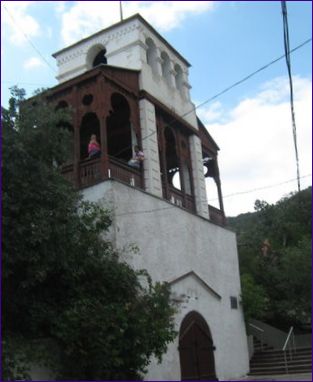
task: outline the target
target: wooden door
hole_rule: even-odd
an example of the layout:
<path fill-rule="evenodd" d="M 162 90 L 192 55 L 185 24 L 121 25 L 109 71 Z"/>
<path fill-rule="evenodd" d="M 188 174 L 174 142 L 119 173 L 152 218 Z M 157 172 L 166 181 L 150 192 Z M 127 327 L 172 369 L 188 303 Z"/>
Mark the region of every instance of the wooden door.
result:
<path fill-rule="evenodd" d="M 209 328 L 202 316 L 195 312 L 190 312 L 184 319 L 180 328 L 179 347 L 181 370 L 181 380 L 206 380 L 215 381 L 217 380 L 215 371 L 214 350 L 215 350 Z"/>

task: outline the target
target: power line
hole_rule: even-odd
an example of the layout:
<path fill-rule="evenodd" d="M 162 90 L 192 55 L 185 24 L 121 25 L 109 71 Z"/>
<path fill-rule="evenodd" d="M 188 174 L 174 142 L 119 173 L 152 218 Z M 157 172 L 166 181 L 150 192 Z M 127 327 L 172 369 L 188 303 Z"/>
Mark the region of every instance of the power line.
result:
<path fill-rule="evenodd" d="M 297 142 L 296 126 L 295 117 L 294 105 L 293 92 L 293 86 L 291 70 L 290 50 L 288 25 L 287 10 L 286 1 L 281 1 L 282 12 L 283 18 L 284 40 L 284 45 L 286 61 L 288 73 L 290 89 L 290 103 L 292 122 L 293 137 L 294 143 L 296 162 L 297 175 L 298 191 L 300 191 L 300 181 L 299 160 Z"/>
<path fill-rule="evenodd" d="M 55 75 L 57 72 L 50 64 L 39 50 L 33 43 L 28 36 L 21 28 L 18 24 L 13 16 L 8 10 L 4 4 L 3 7 L 8 14 L 14 24 L 21 32 L 25 38 L 36 52 L 41 58 L 49 67 L 54 73 Z"/>
<path fill-rule="evenodd" d="M 273 60 L 267 64 L 261 67 L 255 71 L 248 75 L 242 79 L 236 82 L 210 98 L 207 100 L 196 106 L 195 109 L 201 107 L 207 103 L 212 101 L 221 95 L 227 92 L 233 88 L 237 86 L 246 81 L 258 73 L 266 69 L 275 63 L 286 57 L 285 53 L 284 55 L 281 56 Z M 297 46 L 288 53 L 292 53 L 299 49 L 305 45 L 312 41 L 312 38 L 309 38 L 302 43 Z M 187 113 L 183 115 L 183 116 L 187 115 Z M 188 112 L 189 113 L 193 111 Z"/>
<path fill-rule="evenodd" d="M 220 92 L 211 97 L 205 101 L 196 106 L 191 110 L 179 116 L 181 118 L 182 118 L 193 112 L 197 109 L 214 100 L 223 94 L 224 94 L 232 89 L 237 86 L 241 84 L 260 72 L 266 69 L 272 65 L 286 57 L 286 55 L 285 54 L 268 63 L 268 64 L 264 65 L 255 71 L 246 76 L 245 77 L 229 86 Z M 293 53 L 307 44 L 311 41 L 312 41 L 312 38 L 309 38 L 291 50 L 290 51 L 289 53 Z M 141 141 L 142 141 L 148 138 L 156 133 L 154 130 L 153 132 L 142 138 Z M 116 154 L 117 155 L 125 151 L 131 147 L 132 146 L 128 146 Z M 167 124 L 167 126 L 171 126 L 177 120 L 173 119 L 170 123 Z"/>
<path fill-rule="evenodd" d="M 246 194 L 261 190 L 273 188 L 292 182 L 298 179 L 299 178 L 293 178 L 295 179 L 290 179 L 290 180 L 275 184 L 269 185 L 262 187 L 248 190 L 244 191 L 238 192 L 224 196 L 223 195 L 223 199 L 230 197 Z M 313 174 L 307 174 L 309 175 L 302 176 L 301 179 L 311 176 Z M 216 198 L 214 199 L 207 200 L 210 201 L 219 200 Z"/>
<path fill-rule="evenodd" d="M 117 214 L 115 216 L 119 217 L 121 216 L 136 215 L 152 213 L 160 211 L 172 209 L 178 206 L 173 204 L 172 206 L 158 208 L 145 210 L 141 210 L 131 211 L 123 213 Z M 245 191 L 235 193 L 224 196 L 222 197 L 225 198 L 233 196 L 238 196 L 244 194 L 250 193 L 261 190 L 278 187 L 278 186 L 292 182 L 298 179 L 296 178 L 287 181 L 258 188 L 252 189 Z M 305 178 L 310 176 L 313 174 L 310 174 L 306 175 L 301 177 L 301 178 Z M 210 201 L 219 200 L 216 198 L 214 199 L 207 200 Z"/>

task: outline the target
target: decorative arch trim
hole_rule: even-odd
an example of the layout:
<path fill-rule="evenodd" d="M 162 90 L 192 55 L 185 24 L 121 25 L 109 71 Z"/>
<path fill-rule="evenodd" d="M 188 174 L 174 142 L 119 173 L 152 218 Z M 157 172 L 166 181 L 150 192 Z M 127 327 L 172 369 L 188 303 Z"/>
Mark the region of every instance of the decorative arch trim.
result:
<path fill-rule="evenodd" d="M 195 279 L 198 282 L 211 294 L 217 299 L 220 300 L 222 299 L 221 295 L 218 293 L 203 280 L 196 272 L 192 271 L 190 271 L 176 278 L 169 282 L 170 285 L 173 285 L 189 277 L 191 277 Z"/>

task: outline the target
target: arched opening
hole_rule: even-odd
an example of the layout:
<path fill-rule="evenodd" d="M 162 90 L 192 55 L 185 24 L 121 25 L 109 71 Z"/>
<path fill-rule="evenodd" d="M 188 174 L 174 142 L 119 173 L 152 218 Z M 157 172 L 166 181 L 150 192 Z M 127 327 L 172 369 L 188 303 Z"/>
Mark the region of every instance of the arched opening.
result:
<path fill-rule="evenodd" d="M 214 207 L 218 209 L 220 209 L 221 208 L 220 203 L 218 192 L 218 186 L 216 182 L 218 177 L 216 159 L 211 156 L 208 154 L 203 153 L 203 170 L 205 179 L 207 195 L 209 204 Z"/>
<path fill-rule="evenodd" d="M 91 69 L 102 64 L 107 64 L 106 51 L 105 47 L 101 44 L 96 44 L 89 49 L 86 56 L 86 64 L 88 69 Z"/>
<path fill-rule="evenodd" d="M 174 133 L 170 127 L 166 127 L 164 132 L 166 151 L 166 166 L 167 180 L 169 185 L 181 191 L 181 185 L 180 168 L 179 159 L 177 153 L 176 139 Z"/>
<path fill-rule="evenodd" d="M 146 41 L 147 48 L 146 53 L 146 57 L 148 65 L 152 68 L 153 73 L 157 74 L 157 52 L 156 47 L 152 39 L 150 38 L 149 37 Z"/>
<path fill-rule="evenodd" d="M 108 153 L 109 155 L 124 161 L 128 161 L 132 156 L 132 130 L 130 120 L 130 108 L 128 103 L 125 97 L 118 93 L 113 93 L 111 97 L 111 107 L 110 114 L 107 118 L 107 137 Z"/>
<path fill-rule="evenodd" d="M 88 158 L 88 145 L 92 134 L 96 134 L 97 140 L 100 144 L 100 123 L 98 118 L 96 114 L 94 113 L 88 113 L 83 116 L 80 129 L 80 159 L 84 159 Z"/>
<path fill-rule="evenodd" d="M 217 380 L 215 369 L 214 351 L 215 349 L 210 330 L 205 320 L 199 313 L 192 311 L 186 315 L 181 324 L 179 335 L 179 348 L 181 371 L 181 380 Z"/>
<path fill-rule="evenodd" d="M 175 81 L 176 87 L 178 90 L 182 90 L 183 80 L 183 73 L 181 68 L 177 63 L 175 66 Z"/>
<path fill-rule="evenodd" d="M 105 49 L 102 49 L 96 56 L 93 61 L 93 67 L 95 67 L 103 64 L 107 64 L 106 51 Z"/>
<path fill-rule="evenodd" d="M 161 54 L 162 62 L 162 74 L 167 83 L 170 84 L 170 74 L 171 76 L 170 69 L 170 61 L 169 57 L 166 52 L 162 52 Z"/>

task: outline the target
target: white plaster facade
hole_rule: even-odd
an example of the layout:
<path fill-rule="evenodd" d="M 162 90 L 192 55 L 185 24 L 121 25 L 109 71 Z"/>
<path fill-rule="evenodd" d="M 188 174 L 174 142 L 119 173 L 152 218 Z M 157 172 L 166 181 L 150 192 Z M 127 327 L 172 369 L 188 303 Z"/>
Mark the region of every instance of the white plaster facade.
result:
<path fill-rule="evenodd" d="M 156 126 L 155 113 L 155 108 L 153 104 L 147 100 L 145 99 L 139 101 L 140 121 L 141 129 L 143 136 L 147 138 L 143 140 L 143 151 L 145 152 L 144 171 L 144 178 L 147 191 L 157 196 L 162 196 L 161 178 L 160 171 L 160 164 L 158 147 Z"/>
<path fill-rule="evenodd" d="M 113 217 L 113 224 L 110 238 L 118 249 L 134 243 L 139 247 L 140 253 L 124 253 L 124 259 L 136 269 L 147 269 L 154 281 L 165 281 L 171 283 L 171 287 L 173 298 L 182 300 L 175 322 L 177 331 L 179 330 L 182 320 L 187 313 L 194 310 L 200 313 L 209 325 L 216 348 L 215 355 L 216 374 L 219 380 L 235 379 L 246 375 L 249 369 L 249 360 L 243 313 L 240 303 L 237 309 L 231 309 L 230 296 L 236 297 L 240 301 L 240 283 L 237 254 L 236 238 L 234 233 L 203 218 L 190 213 L 162 199 L 151 195 L 143 191 L 116 181 L 110 180 L 84 190 L 84 197 L 112 209 Z M 177 380 L 181 378 L 177 338 L 168 348 L 160 365 L 153 359 L 145 380 Z"/>

